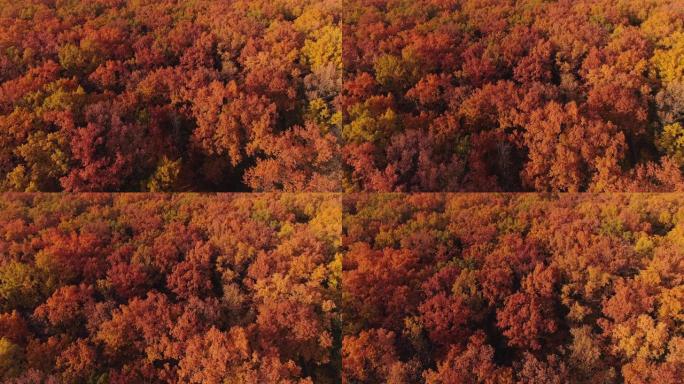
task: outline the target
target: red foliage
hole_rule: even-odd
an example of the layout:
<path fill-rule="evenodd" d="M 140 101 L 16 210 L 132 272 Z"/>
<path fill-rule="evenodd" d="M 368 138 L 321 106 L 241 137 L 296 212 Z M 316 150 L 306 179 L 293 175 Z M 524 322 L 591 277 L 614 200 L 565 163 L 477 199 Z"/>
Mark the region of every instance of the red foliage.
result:
<path fill-rule="evenodd" d="M 340 209 L 337 195 L 201 195 L 15 194 L 0 196 L 0 342 L 0 381 L 9 383 L 56 382 L 169 383 L 223 383 L 228 377 L 242 383 L 333 383 L 340 379 L 339 268 L 338 254 Z"/>
<path fill-rule="evenodd" d="M 684 275 L 680 213 L 682 196 L 675 194 L 558 194 L 359 194 L 344 197 L 342 294 L 343 380 L 348 383 L 571 383 L 675 383 L 684 366 L 681 356 L 684 336 L 681 324 Z"/>

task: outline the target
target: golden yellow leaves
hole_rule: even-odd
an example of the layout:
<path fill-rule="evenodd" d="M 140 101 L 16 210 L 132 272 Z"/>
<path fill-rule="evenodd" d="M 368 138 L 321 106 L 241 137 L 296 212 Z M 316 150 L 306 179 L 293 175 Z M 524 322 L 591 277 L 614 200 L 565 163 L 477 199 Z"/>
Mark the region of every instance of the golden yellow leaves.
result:
<path fill-rule="evenodd" d="M 0 377 L 12 377 L 21 372 L 22 368 L 22 361 L 23 361 L 21 348 L 6 338 L 2 337 L 0 340 Z"/>
<path fill-rule="evenodd" d="M 676 122 L 665 126 L 657 139 L 656 144 L 680 166 L 684 165 L 684 129 L 680 123 Z"/>
<path fill-rule="evenodd" d="M 342 29 L 338 26 L 332 25 L 328 25 L 313 32 L 311 38 L 306 40 L 302 49 L 302 54 L 306 63 L 310 65 L 313 71 L 319 71 L 326 66 L 331 65 L 338 71 L 342 71 Z"/>
<path fill-rule="evenodd" d="M 660 78 L 666 83 L 672 83 L 680 81 L 684 81 L 684 31 L 678 31 L 664 38 L 661 43 L 661 48 L 656 50 L 652 59 L 654 65 Z"/>
<path fill-rule="evenodd" d="M 616 342 L 616 347 L 620 350 L 629 358 L 633 358 L 651 360 L 659 359 L 666 351 L 666 347 L 669 336 L 669 331 L 666 323 L 657 323 L 654 319 L 647 315 L 640 315 L 638 318 L 616 325 L 612 335 Z"/>
<path fill-rule="evenodd" d="M 181 169 L 181 160 L 179 159 L 172 161 L 168 157 L 164 156 L 161 161 L 154 174 L 147 183 L 146 189 L 151 192 L 156 192 L 173 191 L 178 189 L 178 179 Z"/>

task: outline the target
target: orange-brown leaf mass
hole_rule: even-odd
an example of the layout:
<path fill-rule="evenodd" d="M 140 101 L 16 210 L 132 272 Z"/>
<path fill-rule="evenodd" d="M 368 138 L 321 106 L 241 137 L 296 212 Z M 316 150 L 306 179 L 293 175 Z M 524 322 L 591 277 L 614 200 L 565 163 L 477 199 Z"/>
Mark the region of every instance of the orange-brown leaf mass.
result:
<path fill-rule="evenodd" d="M 684 215 L 684 196 L 675 194 L 361 194 L 344 196 L 342 295 L 342 374 L 344 383 L 502 383 L 678 383 L 684 373 L 682 350 L 684 335 Z"/>
<path fill-rule="evenodd" d="M 684 63 L 684 10 L 680 0 L 630 1 L 601 0 L 521 1 L 350 0 L 343 10 L 343 47 L 344 81 L 338 104 L 343 112 L 342 153 L 344 164 L 344 187 L 352 191 L 417 192 L 506 191 L 615 191 L 682 190 L 684 162 Z"/>
<path fill-rule="evenodd" d="M 341 216 L 341 202 L 336 194 L 233 195 L 159 194 L 120 195 L 100 194 L 7 194 L 0 196 L 0 381 L 7 383 L 303 383 L 336 383 L 341 376 L 341 328 L 339 323 Z"/>
<path fill-rule="evenodd" d="M 341 52 L 340 3 L 333 0 L 241 0 L 237 1 L 199 0 L 129 1 L 125 0 L 27 1 L 0 0 L 0 191 L 227 191 L 260 190 L 338 191 L 341 187 L 338 135 L 341 119 L 333 102 L 342 84 Z M 302 151 L 297 155 L 283 149 L 292 143 Z"/>

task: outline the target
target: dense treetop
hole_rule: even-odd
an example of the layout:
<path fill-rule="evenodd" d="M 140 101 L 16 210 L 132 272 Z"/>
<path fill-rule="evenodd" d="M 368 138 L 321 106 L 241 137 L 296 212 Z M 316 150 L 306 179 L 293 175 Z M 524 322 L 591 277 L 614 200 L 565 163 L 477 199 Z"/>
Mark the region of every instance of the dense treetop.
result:
<path fill-rule="evenodd" d="M 341 262 L 339 257 L 341 204 L 336 195 L 134 195 L 74 194 L 62 195 L 0 194 L 0 382 L 13 384 L 58 383 L 252 383 L 339 383 L 341 334 L 338 315 Z"/>
<path fill-rule="evenodd" d="M 339 104 L 344 113 L 342 132 L 345 189 L 368 191 L 579 191 L 684 190 L 684 9 L 681 0 L 348 0 L 343 13 L 343 57 L 345 76 Z"/>
<path fill-rule="evenodd" d="M 619 194 L 546 196 L 533 194 L 502 195 L 490 194 L 378 194 L 345 197 L 343 228 L 342 317 L 343 331 L 343 381 L 347 383 L 438 384 L 464 383 L 519 384 L 615 384 L 680 383 L 684 372 L 684 195 Z"/>
<path fill-rule="evenodd" d="M 96 0 L 0 0 L 0 189 L 25 191 L 252 190 L 326 191 L 588 191 L 684 190 L 684 10 L 679 0 L 445 0 L 194 0 L 190 1 Z"/>
<path fill-rule="evenodd" d="M 341 85 L 341 30 L 338 26 L 339 0 L 159 0 L 0 0 L 0 189 L 20 191 L 104 191 L 259 190 L 336 191 L 341 180 L 336 136 L 341 116 L 331 104 Z"/>

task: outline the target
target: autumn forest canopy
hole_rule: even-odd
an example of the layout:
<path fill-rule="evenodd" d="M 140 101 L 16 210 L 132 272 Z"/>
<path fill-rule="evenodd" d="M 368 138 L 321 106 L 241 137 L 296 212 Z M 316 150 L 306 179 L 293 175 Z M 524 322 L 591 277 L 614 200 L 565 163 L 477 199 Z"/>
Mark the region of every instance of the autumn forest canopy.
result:
<path fill-rule="evenodd" d="M 684 192 L 684 171 L 684 0 L 0 0 L 0 384 L 681 384 L 684 379 Z"/>
<path fill-rule="evenodd" d="M 342 320 L 343 338 L 342 355 L 343 383 L 510 384 L 678 384 L 684 376 L 684 195 L 622 194 L 544 196 L 535 194 L 421 194 L 407 195 L 373 194 L 345 197 L 343 225 Z"/>
<path fill-rule="evenodd" d="M 341 262 L 339 256 L 341 206 L 339 196 L 331 195 L 57 195 L 1 195 L 0 200 L 0 382 L 11 384 L 37 384 L 82 383 L 86 384 L 185 383 L 210 384 L 339 383 L 341 330 L 338 313 Z"/>
<path fill-rule="evenodd" d="M 24 1 L 0 0 L 0 189 L 18 191 L 181 191 L 267 190 L 271 189 L 337 191 L 340 180 L 337 155 L 336 127 L 341 115 L 333 109 L 333 100 L 341 85 L 341 30 L 336 24 L 341 3 L 336 0 L 191 0 L 30 0 Z"/>
<path fill-rule="evenodd" d="M 668 191 L 684 189 L 684 8 L 679 0 L 348 0 L 191 0 L 34 0 L 20 1 L 0 0 L 0 189 L 15 191 L 502 191 Z"/>
<path fill-rule="evenodd" d="M 11 384 L 201 383 L 214 384 L 262 383 L 429 384 L 679 384 L 684 373 L 684 196 L 680 194 L 356 194 L 221 194 L 215 195 L 7 194 L 0 197 L 0 382 Z"/>
<path fill-rule="evenodd" d="M 681 0 L 386 0 L 350 0 L 344 11 L 343 48 L 345 77 L 339 105 L 345 114 L 341 137 L 347 187 L 365 191 L 596 191 L 681 190 L 684 185 L 684 6 Z"/>

